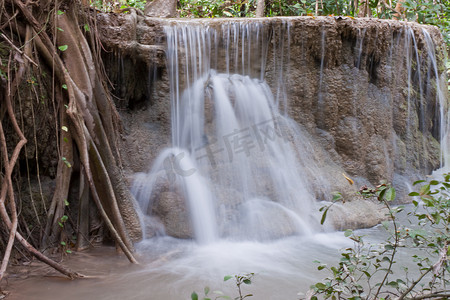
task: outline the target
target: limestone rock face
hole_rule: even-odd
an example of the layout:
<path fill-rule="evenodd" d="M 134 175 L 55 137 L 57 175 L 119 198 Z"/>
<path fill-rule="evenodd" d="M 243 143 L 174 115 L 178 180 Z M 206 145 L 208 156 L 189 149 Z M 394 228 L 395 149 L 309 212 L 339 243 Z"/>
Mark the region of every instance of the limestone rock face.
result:
<path fill-rule="evenodd" d="M 337 228 L 372 226 L 385 217 L 376 204 L 353 199 L 358 185 L 369 184 L 375 185 L 384 180 L 399 185 L 400 199 L 408 192 L 405 183 L 424 176 L 440 165 L 439 147 L 440 127 L 435 86 L 437 81 L 445 84 L 442 36 L 436 27 L 388 20 L 356 19 L 341 17 L 296 17 L 258 20 L 267 36 L 267 58 L 265 66 L 265 79 L 275 94 L 281 71 L 287 96 L 286 113 L 314 139 L 310 156 L 316 159 L 321 174 L 312 174 L 311 181 L 319 198 L 335 190 L 343 193 L 347 201 L 342 207 L 337 207 L 330 218 Z M 125 169 L 130 174 L 147 171 L 158 153 L 170 143 L 170 86 L 165 61 L 165 45 L 164 26 L 178 21 L 127 15 L 101 15 L 98 20 L 103 44 L 110 52 L 105 54 L 106 70 L 116 88 L 114 92 L 119 99 L 118 106 L 122 108 L 122 117 L 124 129 L 122 148 Z M 168 234 L 179 237 L 192 236 L 185 202 L 176 192 L 164 191 L 152 210 L 165 226 Z M 428 31 L 436 47 L 438 79 L 428 62 L 424 30 Z M 233 20 L 220 19 L 197 22 L 208 22 L 209 28 L 218 29 L 231 22 L 250 22 L 246 19 Z M 422 66 L 412 66 L 408 72 L 407 55 L 416 46 Z M 408 78 L 417 78 L 420 69 L 422 82 L 408 86 Z M 235 200 L 222 200 L 240 202 L 238 192 L 229 189 L 220 197 L 236 193 Z M 357 182 L 351 187 L 341 173 L 346 174 Z M 417 44 L 405 46 L 412 34 Z M 226 51 L 222 41 L 214 51 Z M 321 190 L 321 182 L 329 182 L 328 189 Z M 253 56 L 249 63 L 262 68 Z M 229 217 L 237 211 L 232 209 L 224 212 Z M 227 68 L 218 62 L 218 73 Z M 286 62 L 280 71 L 279 58 Z"/>

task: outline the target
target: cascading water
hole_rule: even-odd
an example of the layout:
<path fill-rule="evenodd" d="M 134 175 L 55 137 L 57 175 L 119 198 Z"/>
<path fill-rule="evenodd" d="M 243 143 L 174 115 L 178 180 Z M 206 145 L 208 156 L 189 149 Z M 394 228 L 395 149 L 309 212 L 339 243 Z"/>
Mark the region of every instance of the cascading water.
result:
<path fill-rule="evenodd" d="M 431 78 L 434 78 L 436 93 L 436 100 L 437 104 L 436 106 L 439 110 L 439 126 L 441 149 L 441 167 L 443 172 L 448 172 L 450 167 L 450 126 L 450 114 L 448 108 L 448 103 L 445 88 L 445 73 L 440 78 L 438 71 L 435 46 L 429 33 L 426 29 L 422 29 L 425 39 L 427 47 L 427 57 L 428 65 L 432 67 L 428 69 L 427 78 L 427 82 L 432 82 Z"/>
<path fill-rule="evenodd" d="M 319 181 L 320 176 L 311 153 L 314 153 L 307 134 L 292 120 L 279 110 L 280 106 L 286 109 L 286 93 L 282 78 L 284 67 L 283 60 L 279 60 L 276 69 L 279 76 L 276 99 L 264 79 L 267 43 L 261 23 L 229 23 L 222 25 L 219 31 L 212 27 L 199 25 L 195 26 L 182 24 L 165 27 L 168 44 L 167 56 L 170 73 L 172 108 L 172 141 L 173 147 L 162 152 L 148 175 L 141 174 L 135 181 L 133 190 L 144 212 L 151 212 L 155 192 L 160 193 L 160 189 L 155 186 L 158 176 L 166 179 L 167 188 L 188 205 L 191 223 L 183 226 L 192 226 L 192 233 L 199 243 L 206 244 L 222 238 L 241 240 L 265 240 L 295 234 L 309 234 L 317 230 L 317 223 L 312 216 L 311 211 L 315 198 L 309 178 L 315 176 Z M 212 68 L 218 60 L 225 58 L 225 70 L 216 70 Z M 224 57 L 217 53 L 219 36 L 225 50 Z M 283 29 L 288 32 L 288 25 Z"/>

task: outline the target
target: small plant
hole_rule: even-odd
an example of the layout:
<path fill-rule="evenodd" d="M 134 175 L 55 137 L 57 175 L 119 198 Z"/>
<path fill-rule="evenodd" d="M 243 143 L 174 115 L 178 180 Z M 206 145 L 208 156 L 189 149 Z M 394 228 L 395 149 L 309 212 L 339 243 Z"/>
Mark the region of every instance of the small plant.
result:
<path fill-rule="evenodd" d="M 224 294 L 223 292 L 219 291 L 213 291 L 214 296 L 210 296 L 210 288 L 205 286 L 204 291 L 204 297 L 201 299 L 204 300 L 218 299 L 241 300 L 245 299 L 245 298 L 253 296 L 252 294 L 243 295 L 241 288 L 242 284 L 250 285 L 252 278 L 256 274 L 252 273 L 241 275 L 228 275 L 224 277 L 224 281 L 227 281 L 235 277 L 235 283 L 238 290 L 239 296 L 233 298 Z M 199 295 L 194 291 L 191 295 L 191 300 L 196 300 L 200 299 Z"/>
<path fill-rule="evenodd" d="M 243 295 L 242 292 L 241 288 L 242 284 L 250 285 L 252 279 L 255 274 L 253 273 L 247 273 L 249 274 L 240 275 L 236 275 L 234 276 L 236 285 L 238 289 L 239 295 L 240 296 L 233 299 L 237 300 L 241 300 L 254 295 L 251 294 Z M 230 275 L 224 277 L 224 281 L 227 281 L 234 277 Z"/>
<path fill-rule="evenodd" d="M 450 295 L 448 274 L 450 270 L 450 266 L 448 262 L 450 235 L 450 175 L 446 174 L 443 181 L 432 180 L 428 182 L 418 180 L 414 185 L 422 184 L 418 192 L 411 192 L 410 196 L 418 198 L 413 200 L 414 211 L 407 214 L 415 219 L 411 228 L 401 225 L 397 220 L 396 215 L 404 210 L 403 206 L 392 207 L 391 203 L 396 197 L 395 189 L 388 184 L 382 184 L 374 188 L 362 187 L 359 192 L 363 197 L 376 199 L 385 206 L 388 211 L 389 222 L 381 223 L 390 235 L 382 244 L 374 245 L 365 243 L 363 237 L 355 234 L 352 230 L 345 231 L 345 235 L 355 242 L 354 247 L 346 248 L 341 254 L 339 265 L 330 267 L 317 261 L 319 270 L 326 270 L 331 274 L 321 282 L 312 285 L 305 299 L 316 299 L 320 296 L 326 299 L 387 299 L 393 296 L 397 299 L 447 299 Z M 415 279 L 410 277 L 411 272 L 406 267 L 401 268 L 404 272 L 401 277 L 396 273 L 398 268 L 394 269 L 398 252 L 402 248 L 410 248 L 417 252 L 411 257 L 417 267 L 414 274 L 418 274 Z M 329 207 L 322 209 L 325 217 Z"/>

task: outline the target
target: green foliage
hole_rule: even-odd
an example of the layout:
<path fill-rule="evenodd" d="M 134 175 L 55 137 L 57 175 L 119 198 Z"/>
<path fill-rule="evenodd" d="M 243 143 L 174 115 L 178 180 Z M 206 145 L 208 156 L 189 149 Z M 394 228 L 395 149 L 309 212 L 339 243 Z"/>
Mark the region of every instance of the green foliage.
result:
<path fill-rule="evenodd" d="M 132 7 L 137 9 L 144 10 L 145 4 L 146 4 L 146 0 L 128 0 L 124 1 L 120 1 L 123 3 L 120 8 L 123 9 L 123 8 Z"/>
<path fill-rule="evenodd" d="M 329 0 L 265 0 L 265 16 L 271 17 L 276 16 L 330 16 L 328 15 L 357 17 L 361 6 L 365 1 Z M 256 9 L 256 0 L 179 0 L 180 17 L 201 18 L 226 17 L 253 17 Z M 405 13 L 397 18 L 421 23 L 435 25 L 439 27 L 443 35 L 445 42 L 450 46 L 450 0 L 405 0 L 401 6 Z M 368 5 L 370 12 L 368 15 L 374 17 L 391 19 L 396 12 L 394 10 L 399 0 L 390 1 L 378 0 L 369 0 Z"/>
<path fill-rule="evenodd" d="M 320 296 L 326 299 L 386 299 L 393 296 L 399 299 L 419 297 L 423 299 L 435 298 L 440 294 L 442 299 L 450 297 L 450 290 L 446 287 L 450 282 L 448 275 L 450 271 L 450 265 L 448 261 L 450 237 L 450 175 L 446 174 L 443 181 L 432 180 L 428 182 L 422 181 L 415 182 L 414 185 L 420 185 L 419 191 L 408 194 L 413 198 L 414 210 L 407 215 L 413 218 L 411 228 L 399 224 L 395 215 L 404 210 L 403 206 L 392 207 L 390 203 L 396 198 L 395 189 L 388 184 L 382 184 L 374 188 L 363 187 L 359 192 L 364 198 L 375 198 L 386 207 L 389 220 L 381 223 L 389 235 L 383 243 L 376 245 L 369 244 L 364 241 L 364 237 L 356 234 L 351 230 L 345 231 L 344 235 L 354 241 L 354 247 L 347 248 L 342 252 L 340 261 L 337 266 L 329 266 L 316 261 L 319 265 L 317 270 L 325 270 L 330 274 L 323 281 L 312 285 L 309 294 L 311 299 L 316 299 Z M 405 267 L 399 268 L 403 270 L 400 275 L 395 267 L 397 252 L 403 248 L 408 248 L 413 252 L 412 259 L 417 268 L 412 272 Z M 411 274 L 418 274 L 416 278 L 410 278 Z"/>
<path fill-rule="evenodd" d="M 204 296 L 201 300 L 210 300 L 214 298 L 215 299 L 243 300 L 244 299 L 253 296 L 252 294 L 243 295 L 241 288 L 242 284 L 250 285 L 252 278 L 256 274 L 252 273 L 241 275 L 228 275 L 224 277 L 224 281 L 227 281 L 233 278 L 235 279 L 235 283 L 238 290 L 239 296 L 232 298 L 224 294 L 223 292 L 219 291 L 213 291 L 214 296 L 210 296 L 210 288 L 205 286 L 204 291 Z M 200 300 L 199 295 L 194 291 L 191 295 L 191 300 Z"/>
<path fill-rule="evenodd" d="M 256 0 L 237 0 L 232 1 L 220 0 L 179 0 L 180 15 L 181 17 L 194 18 L 202 18 L 225 17 L 253 17 L 256 6 Z"/>
<path fill-rule="evenodd" d="M 59 220 L 58 225 L 62 228 L 64 227 L 64 223 L 68 220 L 68 216 L 64 215 L 60 218 L 60 222 Z"/>
<path fill-rule="evenodd" d="M 93 0 L 95 1 L 90 1 L 90 5 L 95 8 L 101 11 L 106 12 L 117 11 L 121 9 L 132 8 L 138 9 L 140 10 L 144 10 L 146 2 L 148 1 L 144 0 L 121 0 L 117 1 L 107 0 Z M 88 31 L 90 30 L 85 30 Z"/>
<path fill-rule="evenodd" d="M 435 25 L 439 27 L 443 35 L 444 40 L 447 45 L 450 45 L 450 2 L 447 0 L 437 0 L 433 1 L 427 0 L 405 0 L 403 6 L 405 9 L 405 16 L 407 20 L 411 21 L 415 21 L 419 23 L 426 24 Z"/>
<path fill-rule="evenodd" d="M 323 225 L 326 219 L 329 209 L 336 203 L 342 200 L 343 198 L 341 193 L 337 192 L 336 191 L 333 195 L 332 204 L 327 206 L 322 207 L 318 210 L 323 213 L 322 214 L 321 221 L 320 220 L 321 225 Z"/>

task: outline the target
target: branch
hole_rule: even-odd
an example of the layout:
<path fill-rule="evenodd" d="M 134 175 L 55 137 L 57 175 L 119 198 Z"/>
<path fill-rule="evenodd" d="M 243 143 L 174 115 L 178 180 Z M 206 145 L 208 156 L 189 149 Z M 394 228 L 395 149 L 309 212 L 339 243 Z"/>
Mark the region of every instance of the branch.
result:
<path fill-rule="evenodd" d="M 76 133 L 74 137 L 80 151 L 80 159 L 85 171 L 86 178 L 89 184 L 94 201 L 98 208 L 104 221 L 114 238 L 131 263 L 138 263 L 127 246 L 122 239 L 105 211 L 102 204 L 95 185 L 91 168 L 90 163 L 88 149 L 89 147 L 93 147 L 96 155 L 99 155 L 93 142 L 88 146 L 87 137 L 90 137 L 89 133 L 84 123 L 82 118 L 78 112 L 75 91 L 75 85 L 66 70 L 65 74 L 69 97 L 69 107 L 66 111 L 71 119 L 75 129 Z M 101 158 L 99 160 L 101 163 Z"/>
<path fill-rule="evenodd" d="M 5 178 L 2 183 L 0 198 L 0 216 L 10 232 L 10 236 L 5 254 L 0 271 L 0 280 L 3 278 L 9 259 L 11 249 L 15 239 L 16 239 L 35 257 L 70 278 L 84 277 L 84 276 L 69 269 L 50 259 L 44 255 L 27 242 L 17 230 L 17 212 L 15 204 L 13 186 L 12 187 L 11 175 L 19 156 L 21 150 L 27 141 L 20 128 L 15 117 L 11 100 L 16 91 L 22 77 L 25 67 L 23 63 L 19 69 L 18 74 L 12 84 L 8 85 L 8 90 L 5 98 L 6 106 L 11 123 L 15 131 L 18 135 L 20 139 L 14 149 L 10 159 L 8 158 L 6 141 L 2 125 L 0 120 L 0 141 L 3 154 L 3 158 L 5 165 Z M 22 2 L 14 0 L 15 4 L 20 7 L 21 11 L 26 15 L 32 16 L 30 12 Z M 12 222 L 5 205 L 5 199 L 8 192 L 10 200 L 10 212 L 12 215 Z M 2 34 L 1 36 L 7 41 L 20 53 L 26 57 L 26 55 L 19 50 Z M 35 61 L 29 60 L 36 65 Z"/>
<path fill-rule="evenodd" d="M 425 276 L 427 274 L 434 268 L 430 267 L 416 280 L 412 283 L 410 287 L 397 299 L 399 300 L 403 300 L 414 288 Z M 416 298 L 419 299 L 425 299 L 423 298 Z M 414 299 L 416 299 L 415 297 Z"/>
<path fill-rule="evenodd" d="M 27 141 L 19 127 L 12 108 L 11 98 L 16 89 L 12 90 L 11 86 L 18 86 L 23 74 L 25 66 L 21 63 L 17 76 L 12 83 L 8 85 L 5 101 L 8 114 L 14 129 L 19 136 L 20 140 L 15 147 L 10 160 L 9 161 L 6 140 L 4 133 L 3 127 L 0 120 L 0 136 L 1 148 L 3 155 L 3 159 L 5 167 L 5 177 L 1 187 L 0 204 L 4 206 L 5 205 L 6 195 L 9 194 L 9 200 L 12 217 L 12 223 L 9 227 L 10 233 L 7 245 L 0 269 L 0 281 L 1 281 L 7 268 L 16 233 L 18 221 L 11 176 L 20 152 L 22 148 L 27 142 Z"/>
<path fill-rule="evenodd" d="M 415 300 L 428 299 L 435 298 L 448 299 L 450 296 L 450 291 L 448 290 L 444 291 L 442 291 L 434 293 L 426 294 L 419 296 L 411 298 L 410 300 Z"/>
<path fill-rule="evenodd" d="M 386 200 L 383 200 L 383 202 L 388 209 L 389 211 L 390 218 L 392 219 L 394 228 L 394 232 L 395 242 L 388 269 L 380 285 L 374 297 L 374 299 L 376 299 L 380 292 L 382 287 L 386 281 L 392 268 L 392 267 L 399 243 L 399 234 L 397 228 L 397 223 L 394 215 L 391 211 L 389 204 Z M 399 300 L 403 299 L 399 298 Z"/>
<path fill-rule="evenodd" d="M 23 56 L 30 62 L 35 66 L 38 68 L 39 68 L 39 65 L 35 62 L 27 55 L 13 44 L 3 33 L 0 33 L 0 36 L 6 41 L 18 52 Z"/>

